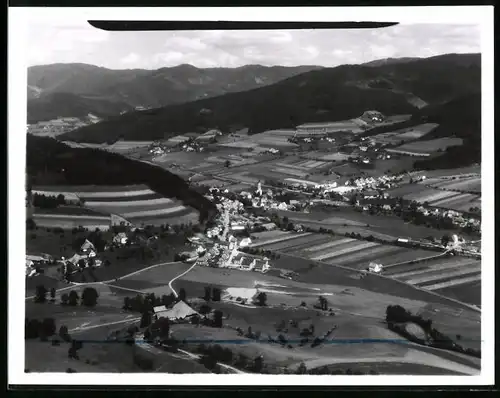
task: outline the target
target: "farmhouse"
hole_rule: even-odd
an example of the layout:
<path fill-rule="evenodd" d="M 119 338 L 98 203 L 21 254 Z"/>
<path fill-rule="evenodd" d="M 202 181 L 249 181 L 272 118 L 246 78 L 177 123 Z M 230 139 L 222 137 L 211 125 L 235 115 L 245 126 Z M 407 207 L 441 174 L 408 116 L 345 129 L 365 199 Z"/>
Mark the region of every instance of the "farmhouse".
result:
<path fill-rule="evenodd" d="M 87 238 L 80 248 L 81 252 L 89 254 L 93 252 L 95 256 L 95 250 L 96 250 L 93 244 L 92 244 Z"/>
<path fill-rule="evenodd" d="M 127 243 L 128 239 L 126 233 L 122 232 L 117 234 L 113 237 L 113 243 L 117 245 L 124 245 Z"/>
<path fill-rule="evenodd" d="M 155 315 L 159 318 L 166 318 L 172 321 L 177 321 L 186 319 L 200 314 L 194 310 L 187 304 L 183 301 L 178 301 L 172 308 L 168 308 L 165 306 L 158 306 L 153 308 Z"/>
<path fill-rule="evenodd" d="M 320 185 L 316 183 L 311 181 L 305 180 L 296 179 L 292 178 L 288 178 L 284 179 L 285 184 L 300 186 L 312 187 L 315 188 L 319 186 Z"/>

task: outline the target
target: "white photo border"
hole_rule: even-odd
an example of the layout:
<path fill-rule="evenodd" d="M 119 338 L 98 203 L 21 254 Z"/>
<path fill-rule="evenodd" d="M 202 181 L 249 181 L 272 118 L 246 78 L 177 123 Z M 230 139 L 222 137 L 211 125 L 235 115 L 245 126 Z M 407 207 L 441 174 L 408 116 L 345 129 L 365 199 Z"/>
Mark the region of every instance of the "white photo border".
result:
<path fill-rule="evenodd" d="M 494 385 L 494 279 L 494 131 L 493 6 L 445 6 L 444 7 L 266 7 L 212 8 L 208 7 L 136 8 L 47 8 L 26 7 L 9 8 L 8 27 L 8 224 L 8 265 L 8 379 L 10 385 L 155 385 L 201 386 L 218 385 L 235 386 L 242 385 L 387 386 Z M 267 21 L 312 22 L 357 21 L 442 24 L 472 24 L 481 26 L 482 97 L 482 235 L 488 237 L 482 243 L 482 312 L 488 315 L 482 318 L 481 328 L 482 344 L 481 374 L 477 376 L 354 376 L 270 375 L 157 374 L 53 373 L 24 373 L 25 347 L 23 328 L 25 313 L 24 282 L 25 231 L 24 184 L 25 179 L 27 78 L 26 49 L 26 29 L 30 21 L 39 20 L 67 21 L 76 20 L 158 20 L 163 14 L 167 20 L 211 21 Z"/>

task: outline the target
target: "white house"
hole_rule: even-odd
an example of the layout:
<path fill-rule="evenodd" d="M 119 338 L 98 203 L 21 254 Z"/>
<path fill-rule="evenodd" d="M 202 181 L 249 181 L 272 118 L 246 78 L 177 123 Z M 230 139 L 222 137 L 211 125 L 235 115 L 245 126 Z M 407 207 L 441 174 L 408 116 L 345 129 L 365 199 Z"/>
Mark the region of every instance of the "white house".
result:
<path fill-rule="evenodd" d="M 252 241 L 251 239 L 247 237 L 248 238 L 244 238 L 240 241 L 239 246 L 242 247 L 249 247 L 247 246 L 251 245 Z"/>
<path fill-rule="evenodd" d="M 84 243 L 82 245 L 80 249 L 83 253 L 90 253 L 88 252 L 94 251 L 95 253 L 96 250 L 94 246 L 90 241 L 86 239 Z"/>
<path fill-rule="evenodd" d="M 166 308 L 166 306 L 158 306 L 153 308 L 155 315 L 159 318 L 167 318 L 170 320 L 181 320 L 196 315 L 200 315 L 196 311 L 183 301 L 179 301 L 171 308 Z"/>
<path fill-rule="evenodd" d="M 120 245 L 124 245 L 127 243 L 128 239 L 126 233 L 122 232 L 117 234 L 113 237 L 113 243 Z"/>

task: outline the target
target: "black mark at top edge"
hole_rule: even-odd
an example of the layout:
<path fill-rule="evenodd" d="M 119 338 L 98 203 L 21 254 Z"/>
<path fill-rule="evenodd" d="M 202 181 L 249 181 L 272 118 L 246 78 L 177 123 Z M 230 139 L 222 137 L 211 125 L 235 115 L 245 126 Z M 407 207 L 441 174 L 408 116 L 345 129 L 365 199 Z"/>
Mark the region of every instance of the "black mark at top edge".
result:
<path fill-rule="evenodd" d="M 92 20 L 87 22 L 96 28 L 108 31 L 163 31 L 186 30 L 256 30 L 279 29 L 373 29 L 393 26 L 399 24 L 396 22 L 282 22 L 228 21 L 102 21 Z"/>

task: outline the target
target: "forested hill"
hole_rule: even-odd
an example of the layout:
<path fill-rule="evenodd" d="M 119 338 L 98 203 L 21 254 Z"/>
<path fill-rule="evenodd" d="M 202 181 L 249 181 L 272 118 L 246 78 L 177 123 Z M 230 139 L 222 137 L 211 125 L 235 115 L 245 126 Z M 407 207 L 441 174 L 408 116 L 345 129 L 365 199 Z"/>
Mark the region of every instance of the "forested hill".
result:
<path fill-rule="evenodd" d="M 121 155 L 90 148 L 72 148 L 52 138 L 27 135 L 27 176 L 31 185 L 122 185 L 145 184 L 155 191 L 166 197 L 176 198 L 180 200 L 186 205 L 197 209 L 200 213 L 200 221 L 206 221 L 216 210 L 214 204 L 197 192 L 193 191 L 182 178 L 160 167 L 127 158 Z"/>
<path fill-rule="evenodd" d="M 153 70 L 136 69 L 122 70 L 113 70 L 92 65 L 72 63 L 34 66 L 28 69 L 28 119 L 30 123 L 65 116 L 77 117 L 91 113 L 104 117 L 115 115 L 141 107 L 145 108 L 158 107 L 182 103 L 229 93 L 243 91 L 265 86 L 295 75 L 320 68 L 316 66 L 298 66 L 294 67 L 250 65 L 238 68 L 198 68 L 191 65 L 181 65 Z"/>

